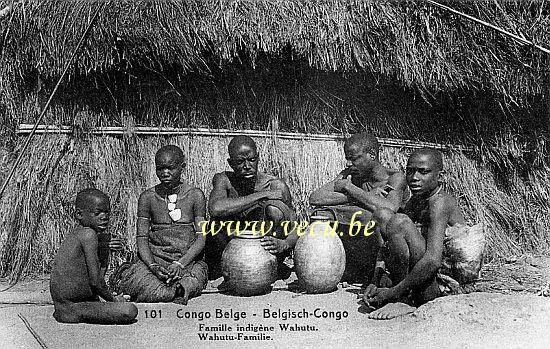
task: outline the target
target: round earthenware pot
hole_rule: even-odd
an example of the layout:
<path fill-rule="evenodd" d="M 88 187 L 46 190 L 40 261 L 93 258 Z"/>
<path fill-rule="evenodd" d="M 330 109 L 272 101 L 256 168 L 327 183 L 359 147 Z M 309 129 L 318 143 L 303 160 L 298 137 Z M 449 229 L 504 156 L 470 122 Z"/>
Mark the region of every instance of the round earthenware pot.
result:
<path fill-rule="evenodd" d="M 323 293 L 333 291 L 337 286 L 341 279 L 345 269 L 346 263 L 346 257 L 343 245 L 338 235 L 332 234 L 331 223 L 327 218 L 314 216 L 306 234 L 300 237 L 297 242 L 294 251 L 294 265 L 300 288 L 307 293 Z"/>
<path fill-rule="evenodd" d="M 226 285 L 226 289 L 233 294 L 243 296 L 250 296 L 264 294 L 270 292 L 272 283 L 276 281 L 277 275 L 277 261 L 275 256 L 265 250 L 260 243 L 261 235 L 255 234 L 251 231 L 242 231 L 239 235 L 230 240 L 223 252 L 221 261 L 222 271 Z"/>

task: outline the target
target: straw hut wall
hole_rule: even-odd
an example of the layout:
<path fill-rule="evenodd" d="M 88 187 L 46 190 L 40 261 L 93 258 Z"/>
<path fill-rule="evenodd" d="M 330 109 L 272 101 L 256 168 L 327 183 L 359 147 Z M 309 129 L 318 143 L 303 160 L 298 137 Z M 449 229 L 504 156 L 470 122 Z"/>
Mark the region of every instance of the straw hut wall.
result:
<path fill-rule="evenodd" d="M 135 217 L 137 198 L 144 188 L 155 184 L 152 157 L 158 146 L 170 143 L 181 145 L 188 157 L 187 179 L 209 194 L 213 174 L 226 168 L 227 137 L 183 136 L 164 137 L 136 135 L 136 126 L 270 130 L 272 137 L 258 138 L 264 170 L 286 178 L 291 188 L 297 212 L 304 217 L 309 193 L 335 175 L 343 166 L 342 145 L 336 141 L 290 140 L 277 138 L 277 132 L 329 133 L 343 135 L 366 129 L 378 136 L 473 146 L 474 152 L 445 151 L 446 188 L 457 196 L 470 222 L 484 221 L 488 234 L 488 259 L 531 251 L 546 252 L 550 245 L 548 134 L 549 126 L 549 58 L 532 46 L 522 45 L 503 35 L 419 1 L 183 1 L 22 1 L 0 20 L 1 39 L 0 56 L 0 179 L 4 179 L 25 138 L 15 133 L 19 124 L 34 122 L 97 8 L 100 13 L 42 123 L 72 126 L 71 135 L 36 135 L 0 203 L 0 273 L 13 276 L 49 271 L 52 259 L 63 237 L 73 225 L 72 206 L 77 190 L 92 185 L 110 194 L 113 210 L 111 232 L 127 239 L 126 250 L 114 259 L 115 264 L 135 250 Z M 550 42 L 550 3 L 546 1 L 445 1 L 450 6 L 541 44 Z M 411 149 L 383 147 L 382 160 L 386 164 L 401 169 Z M 96 135 L 92 132 L 102 126 L 122 126 L 126 132 L 119 136 Z M 1 8 L 13 2 L 0 1 Z"/>

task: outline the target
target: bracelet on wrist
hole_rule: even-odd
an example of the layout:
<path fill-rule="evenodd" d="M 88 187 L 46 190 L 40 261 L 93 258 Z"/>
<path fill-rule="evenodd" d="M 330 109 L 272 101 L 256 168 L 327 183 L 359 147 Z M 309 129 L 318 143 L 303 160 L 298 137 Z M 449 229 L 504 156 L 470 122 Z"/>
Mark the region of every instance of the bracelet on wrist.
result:
<path fill-rule="evenodd" d="M 152 263 L 147 267 L 151 268 L 154 267 L 158 267 L 161 266 L 157 263 Z"/>

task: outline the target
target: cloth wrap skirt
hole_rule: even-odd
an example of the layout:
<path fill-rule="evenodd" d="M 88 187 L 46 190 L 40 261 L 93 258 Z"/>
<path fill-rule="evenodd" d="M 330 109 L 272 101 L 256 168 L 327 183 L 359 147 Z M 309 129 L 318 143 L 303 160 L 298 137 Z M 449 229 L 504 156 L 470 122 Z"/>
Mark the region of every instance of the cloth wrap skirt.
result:
<path fill-rule="evenodd" d="M 185 292 L 186 298 L 190 298 L 200 295 L 202 290 L 206 287 L 208 271 L 208 267 L 204 261 L 200 260 L 193 261 L 186 266 L 184 276 L 179 280 L 169 285 L 156 277 L 139 257 L 135 262 L 122 264 L 113 274 L 110 279 L 111 289 L 116 292 L 130 295 L 132 301 L 139 302 L 173 302 L 178 295 L 178 288 L 182 288 Z M 152 224 L 149 236 L 149 246 L 156 263 L 166 268 L 185 254 L 195 239 L 195 230 L 192 224 L 179 224 L 175 223 L 170 225 L 158 225 Z"/>

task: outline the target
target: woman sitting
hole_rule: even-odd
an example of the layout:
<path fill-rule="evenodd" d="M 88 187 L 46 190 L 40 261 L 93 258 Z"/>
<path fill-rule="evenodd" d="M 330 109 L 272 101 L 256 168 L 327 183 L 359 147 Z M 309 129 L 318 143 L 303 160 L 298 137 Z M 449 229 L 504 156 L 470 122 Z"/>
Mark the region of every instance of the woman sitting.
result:
<path fill-rule="evenodd" d="M 141 194 L 138 205 L 137 240 L 139 260 L 132 264 L 124 263 L 112 276 L 111 286 L 116 292 L 130 295 L 132 300 L 138 302 L 174 302 L 186 305 L 189 298 L 200 295 L 207 283 L 207 265 L 202 259 L 202 253 L 205 243 L 205 238 L 200 232 L 200 225 L 205 220 L 206 202 L 204 194 L 200 189 L 193 187 L 181 179 L 182 170 L 185 165 L 184 155 L 181 149 L 171 144 L 158 150 L 155 157 L 156 173 L 161 183 Z"/>

